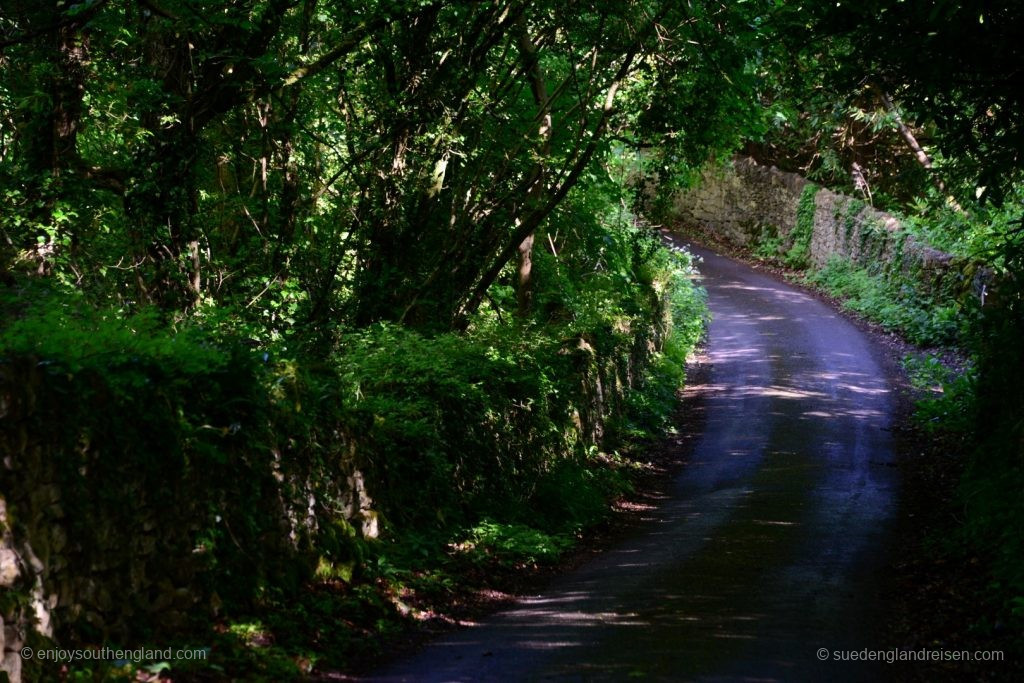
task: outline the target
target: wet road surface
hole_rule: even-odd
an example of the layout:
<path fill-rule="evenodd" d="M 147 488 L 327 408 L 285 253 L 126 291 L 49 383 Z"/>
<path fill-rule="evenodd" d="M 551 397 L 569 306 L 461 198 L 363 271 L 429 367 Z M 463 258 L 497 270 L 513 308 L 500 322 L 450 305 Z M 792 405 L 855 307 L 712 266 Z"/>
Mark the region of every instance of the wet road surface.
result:
<path fill-rule="evenodd" d="M 704 260 L 700 267 L 713 316 L 708 346 L 711 368 L 702 390 L 707 421 L 690 460 L 675 480 L 671 496 L 637 535 L 549 586 L 544 594 L 526 597 L 478 626 L 447 635 L 409 659 L 397 663 L 366 680 L 391 681 L 557 680 L 834 681 L 886 680 L 887 665 L 834 660 L 834 650 L 882 649 L 879 594 L 885 532 L 895 508 L 896 478 L 888 430 L 893 400 L 878 351 L 866 336 L 823 303 L 768 276 L 700 248 L 691 249 Z M 829 651 L 825 662 L 817 652 Z"/>

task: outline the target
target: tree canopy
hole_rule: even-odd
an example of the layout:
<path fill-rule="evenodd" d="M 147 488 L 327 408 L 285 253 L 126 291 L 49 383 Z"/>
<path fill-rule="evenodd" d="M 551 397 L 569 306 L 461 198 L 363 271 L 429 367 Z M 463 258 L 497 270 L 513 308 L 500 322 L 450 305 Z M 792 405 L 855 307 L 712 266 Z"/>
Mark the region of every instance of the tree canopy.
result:
<path fill-rule="evenodd" d="M 358 326 L 385 319 L 438 330 L 462 326 L 517 254 L 523 278 L 524 244 L 549 221 L 576 186 L 602 184 L 610 150 L 657 143 L 697 161 L 738 141 L 748 100 L 742 87 L 750 7 L 666 2 L 330 2 L 278 0 L 196 3 L 183 0 L 125 3 L 96 0 L 79 3 L 10 2 L 0 19 L 3 77 L 0 100 L 7 262 L 52 274 L 64 284 L 121 307 L 155 304 L 168 312 L 188 313 L 219 305 L 269 315 L 272 330 L 330 321 Z M 543 247 L 557 253 L 573 235 L 556 229 Z"/>

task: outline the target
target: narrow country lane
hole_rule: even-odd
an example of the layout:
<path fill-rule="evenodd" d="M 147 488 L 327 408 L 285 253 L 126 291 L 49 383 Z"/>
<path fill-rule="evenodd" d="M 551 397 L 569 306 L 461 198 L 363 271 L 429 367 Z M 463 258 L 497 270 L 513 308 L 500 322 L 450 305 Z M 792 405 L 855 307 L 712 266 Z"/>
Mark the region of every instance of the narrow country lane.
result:
<path fill-rule="evenodd" d="M 886 531 L 895 506 L 896 477 L 888 429 L 893 404 L 891 390 L 871 340 L 819 300 L 752 269 L 699 248 L 692 250 L 704 259 L 701 268 L 714 318 L 709 333 L 710 374 L 705 391 L 706 423 L 689 463 L 679 474 L 671 497 L 637 536 L 554 582 L 543 595 L 530 596 L 477 626 L 451 634 L 368 680 L 384 681 L 561 680 L 841 681 L 886 679 L 886 666 L 833 661 L 834 650 L 881 649 L 878 587 Z M 828 661 L 819 661 L 820 648 L 828 649 Z"/>

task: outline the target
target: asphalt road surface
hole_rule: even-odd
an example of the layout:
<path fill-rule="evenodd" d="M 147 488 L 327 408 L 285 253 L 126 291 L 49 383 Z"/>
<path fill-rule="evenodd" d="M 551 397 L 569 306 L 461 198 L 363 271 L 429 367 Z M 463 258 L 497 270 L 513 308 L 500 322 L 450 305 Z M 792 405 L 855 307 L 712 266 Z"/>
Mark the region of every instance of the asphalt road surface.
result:
<path fill-rule="evenodd" d="M 545 593 L 527 597 L 477 626 L 452 633 L 368 679 L 379 681 L 578 681 L 601 680 L 791 681 L 858 681 L 887 679 L 887 664 L 836 660 L 836 654 L 881 649 L 880 571 L 884 566 L 884 538 L 895 507 L 896 479 L 889 433 L 893 399 L 879 352 L 870 339 L 822 302 L 771 277 L 700 248 L 691 249 L 704 260 L 700 267 L 713 316 L 708 345 L 711 367 L 703 390 L 706 422 L 690 461 L 677 476 L 671 496 L 637 535 L 549 586 Z"/>

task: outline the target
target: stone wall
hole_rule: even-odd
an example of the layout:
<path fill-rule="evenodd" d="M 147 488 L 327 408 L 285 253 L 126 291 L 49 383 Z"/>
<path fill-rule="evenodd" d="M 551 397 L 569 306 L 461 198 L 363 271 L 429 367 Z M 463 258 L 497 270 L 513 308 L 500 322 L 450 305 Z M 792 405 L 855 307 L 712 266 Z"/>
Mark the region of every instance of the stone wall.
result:
<path fill-rule="evenodd" d="M 418 509 L 433 524 L 442 503 L 441 486 L 450 497 L 497 469 L 504 447 L 539 461 L 549 447 L 564 457 L 566 444 L 551 435 L 548 417 L 574 436 L 581 449 L 602 442 L 608 418 L 622 415 L 629 390 L 641 384 L 645 369 L 663 344 L 668 310 L 663 299 L 651 319 L 551 343 L 535 366 L 497 366 L 493 373 L 479 376 L 472 366 L 489 358 L 487 347 L 480 343 L 463 368 L 411 367 L 391 345 L 374 351 L 387 360 L 376 381 L 359 384 L 365 395 L 381 392 L 393 405 L 407 400 L 405 386 L 437 390 L 437 443 L 413 420 L 408 433 L 393 432 L 388 421 L 338 397 L 355 394 L 327 369 L 305 375 L 285 361 L 271 371 L 253 356 L 214 355 L 197 363 L 185 342 L 177 355 L 111 352 L 90 354 L 85 364 L 66 359 L 0 352 L 0 680 L 35 680 L 51 675 L 20 655 L 21 647 L 166 646 L 185 630 L 188 618 L 213 618 L 224 605 L 244 605 L 266 585 L 291 590 L 309 580 L 321 560 L 358 563 L 360 544 L 378 535 L 378 519 L 395 520 Z M 484 410 L 468 396 L 447 393 L 448 382 L 483 381 L 492 383 L 486 394 L 506 400 L 508 432 L 489 452 L 472 453 L 468 447 L 450 446 L 484 422 Z M 459 480 L 440 463 L 427 470 L 423 451 L 440 443 L 465 471 Z M 554 366 L 564 385 L 544 416 L 545 383 L 533 381 Z M 423 347 L 394 342 L 407 356 L 445 342 L 421 340 Z M 514 462 L 529 486 L 537 475 L 525 457 Z M 491 485 L 508 487 L 515 483 L 498 472 Z"/>
<path fill-rule="evenodd" d="M 802 198 L 807 201 L 809 185 L 814 193 L 813 222 L 806 226 L 809 232 L 806 265 L 818 268 L 825 266 L 831 258 L 838 256 L 874 272 L 897 273 L 915 279 L 927 294 L 983 297 L 991 284 L 991 272 L 977 264 L 931 248 L 907 233 L 897 217 L 875 209 L 858 199 L 815 186 L 799 175 L 764 166 L 749 158 L 739 157 L 728 163 L 709 165 L 696 184 L 674 196 L 670 219 L 685 226 L 706 231 L 727 242 L 739 246 L 753 246 L 769 235 L 781 238 L 781 251 L 790 251 L 801 237 L 798 216 Z"/>
<path fill-rule="evenodd" d="M 232 379 L 224 370 L 192 374 L 192 393 L 177 398 L 178 391 L 167 388 L 171 374 L 155 365 L 141 368 L 139 388 L 128 395 L 112 390 L 107 375 L 87 370 L 70 371 L 55 363 L 32 358 L 4 358 L 0 360 L 0 614 L 3 655 L 0 672 L 13 681 L 39 679 L 41 663 L 20 656 L 22 647 L 83 647 L 110 644 L 138 646 L 138 633 L 147 632 L 148 645 L 164 645 L 194 616 L 214 614 L 225 590 L 246 598 L 262 582 L 302 581 L 312 575 L 317 559 L 315 544 L 320 512 L 326 501 L 367 537 L 376 534 L 376 524 L 349 439 L 337 433 L 328 476 L 306 452 L 306 444 L 259 428 L 267 406 L 242 411 L 230 406 L 233 424 L 210 405 L 231 406 L 229 393 L 208 394 Z M 200 409 L 209 422 L 192 431 L 182 425 L 181 414 Z"/>
<path fill-rule="evenodd" d="M 799 201 L 808 181 L 798 175 L 764 167 L 746 158 L 730 163 L 709 165 L 694 186 L 677 194 L 672 204 L 673 218 L 684 224 L 711 231 L 719 238 L 736 245 L 745 246 L 759 239 L 765 228 L 777 230 L 780 236 L 787 238 L 795 230 Z"/>

